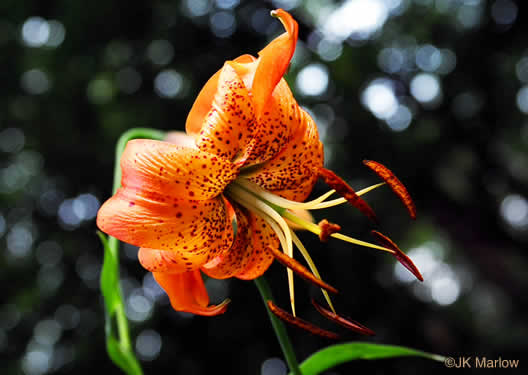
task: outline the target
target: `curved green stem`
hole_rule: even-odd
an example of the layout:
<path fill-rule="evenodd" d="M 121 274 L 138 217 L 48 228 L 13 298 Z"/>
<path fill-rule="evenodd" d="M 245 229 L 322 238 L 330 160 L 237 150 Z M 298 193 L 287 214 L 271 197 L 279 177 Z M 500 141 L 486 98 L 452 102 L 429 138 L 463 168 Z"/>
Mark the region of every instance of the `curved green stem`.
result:
<path fill-rule="evenodd" d="M 115 237 L 100 235 L 105 251 L 103 265 L 100 282 L 105 304 L 106 315 L 105 320 L 106 344 L 108 353 L 113 362 L 128 374 L 139 375 L 143 374 L 142 370 L 133 352 L 131 342 L 123 297 L 119 281 L 119 242 Z M 128 141 L 136 138 L 163 140 L 166 134 L 160 131 L 144 128 L 136 128 L 123 133 L 116 146 L 114 175 L 113 186 L 113 195 L 121 185 L 121 174 L 120 159 Z M 116 336 L 113 321 L 118 330 Z"/>
<path fill-rule="evenodd" d="M 302 375 L 290 340 L 284 325 L 269 309 L 267 305 L 267 300 L 274 300 L 269 285 L 263 276 L 254 280 L 254 281 L 260 293 L 267 311 L 274 330 L 284 355 L 285 359 L 292 374 L 297 375 Z"/>

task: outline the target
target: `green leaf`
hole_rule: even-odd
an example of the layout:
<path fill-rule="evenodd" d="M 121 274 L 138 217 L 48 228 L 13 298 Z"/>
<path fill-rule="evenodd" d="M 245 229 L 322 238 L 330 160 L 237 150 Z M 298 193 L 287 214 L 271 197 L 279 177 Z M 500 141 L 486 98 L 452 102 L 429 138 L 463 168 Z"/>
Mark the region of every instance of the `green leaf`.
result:
<path fill-rule="evenodd" d="M 408 356 L 415 356 L 422 357 L 442 362 L 445 358 L 439 355 L 432 354 L 409 348 L 399 346 L 375 344 L 364 342 L 353 342 L 342 344 L 334 345 L 321 350 L 308 357 L 300 366 L 301 371 L 303 375 L 315 375 L 343 363 L 357 359 L 368 360 Z"/>

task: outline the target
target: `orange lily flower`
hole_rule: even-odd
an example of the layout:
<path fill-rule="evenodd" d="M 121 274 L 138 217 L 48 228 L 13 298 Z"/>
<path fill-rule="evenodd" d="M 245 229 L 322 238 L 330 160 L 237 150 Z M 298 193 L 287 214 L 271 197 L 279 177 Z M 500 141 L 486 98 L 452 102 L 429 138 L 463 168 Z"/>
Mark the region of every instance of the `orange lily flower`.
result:
<path fill-rule="evenodd" d="M 297 22 L 285 10 L 279 9 L 271 13 L 282 22 L 286 31 L 261 50 L 258 57 L 243 55 L 226 63 L 203 87 L 188 116 L 186 124 L 187 136 L 171 134 L 167 141 L 133 140 L 128 143 L 121 158 L 122 186 L 99 210 L 97 224 L 102 231 L 123 241 L 140 247 L 138 256 L 143 267 L 152 272 L 158 283 L 166 291 L 175 310 L 210 316 L 225 312 L 228 300 L 216 305 L 209 305 L 209 298 L 200 273 L 219 279 L 234 277 L 248 281 L 262 275 L 276 258 L 287 267 L 292 310 L 295 317 L 293 271 L 320 286 L 331 309 L 336 314 L 327 292 L 337 292 L 334 288 L 323 282 L 308 253 L 292 229 L 304 228 L 318 235 L 322 241 L 332 237 L 395 254 L 406 262 L 412 262 L 390 246 L 380 246 L 357 240 L 339 233 L 340 227 L 325 220 L 319 225 L 315 224 L 306 210 L 325 208 L 348 201 L 370 217 L 374 214 L 361 195 L 386 183 L 375 185 L 356 193 L 336 175 L 323 168 L 323 150 L 314 121 L 297 103 L 283 77 L 294 53 L 298 32 Z M 318 178 L 323 178 L 334 190 L 310 202 L 305 202 Z M 310 267 L 311 272 L 293 259 L 293 243 L 298 248 Z M 386 181 L 391 187 L 398 182 L 398 191 L 408 193 L 395 177 Z M 343 198 L 325 201 L 336 190 Z M 383 166 L 379 165 L 377 172 L 384 179 Z"/>

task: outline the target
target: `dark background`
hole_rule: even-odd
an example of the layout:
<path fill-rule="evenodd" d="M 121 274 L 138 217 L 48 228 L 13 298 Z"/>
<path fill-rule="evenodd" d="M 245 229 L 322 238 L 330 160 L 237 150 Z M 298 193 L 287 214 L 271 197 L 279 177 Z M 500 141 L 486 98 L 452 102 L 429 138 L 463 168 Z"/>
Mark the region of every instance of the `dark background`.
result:
<path fill-rule="evenodd" d="M 425 276 L 424 284 L 409 279 L 390 256 L 335 241 L 323 245 L 309 234 L 300 234 L 326 280 L 342 291 L 335 301 L 337 309 L 375 330 L 378 336 L 366 339 L 345 333 L 345 339 L 404 345 L 444 355 L 518 359 L 526 352 L 526 314 L 528 215 L 528 63 L 526 2 L 506 0 L 366 0 L 334 1 L 271 1 L 206 0 L 129 2 L 41 1 L 1 0 L 0 7 L 0 279 L 2 286 L 0 313 L 0 361 L 3 374 L 90 373 L 95 369 L 118 373 L 105 354 L 102 299 L 97 284 L 103 256 L 94 221 L 97 208 L 111 193 L 115 141 L 123 131 L 137 126 L 183 131 L 187 114 L 201 86 L 226 61 L 246 52 L 254 55 L 282 30 L 279 22 L 268 16 L 270 9 L 281 6 L 290 10 L 300 24 L 299 45 L 287 78 L 299 102 L 314 114 L 326 147 L 326 164 L 358 189 L 379 181 L 360 161 L 372 158 L 390 167 L 408 187 L 416 202 L 419 220 L 412 222 L 396 197 L 386 187 L 368 194 L 367 199 L 380 217 L 380 230 L 392 237 L 412 257 Z M 135 249 L 126 246 L 122 252 L 122 276 L 133 340 L 147 375 L 165 370 L 183 374 L 259 374 L 282 374 L 281 363 L 272 359 L 282 355 L 255 286 L 251 282 L 207 280 L 213 303 L 228 296 L 233 300 L 226 314 L 211 319 L 175 313 L 137 261 Z M 401 374 L 445 371 L 444 364 L 413 358 L 341 365 L 328 374 L 363 372 Z M 342 224 L 344 233 L 369 241 L 371 225 L 352 208 L 343 205 L 315 215 Z M 314 312 L 308 297 L 321 298 L 317 289 L 298 280 L 297 301 L 299 315 L 326 328 L 339 330 Z M 288 329 L 300 360 L 331 343 L 302 331 Z M 279 306 L 288 306 L 287 286 L 284 268 L 274 264 L 267 273 Z M 326 190 L 317 184 L 313 196 Z"/>

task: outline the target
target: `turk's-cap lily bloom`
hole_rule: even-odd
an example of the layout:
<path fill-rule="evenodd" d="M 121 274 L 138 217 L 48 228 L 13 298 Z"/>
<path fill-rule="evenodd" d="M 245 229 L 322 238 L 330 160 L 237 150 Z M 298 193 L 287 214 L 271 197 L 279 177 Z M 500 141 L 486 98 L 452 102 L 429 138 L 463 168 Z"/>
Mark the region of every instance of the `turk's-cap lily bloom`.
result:
<path fill-rule="evenodd" d="M 167 293 L 175 310 L 210 316 L 225 312 L 228 301 L 211 306 L 201 273 L 217 279 L 236 278 L 250 280 L 261 276 L 275 259 L 286 265 L 292 310 L 292 323 L 307 328 L 295 315 L 293 272 L 321 287 L 330 309 L 317 308 L 332 319 L 341 322 L 346 320 L 336 314 L 328 293 L 338 291 L 323 281 L 309 254 L 293 230 L 302 228 L 317 234 L 323 242 L 331 237 L 389 252 L 416 274 L 420 275 L 411 260 L 379 234 L 380 246 L 357 240 L 339 233 L 340 227 L 325 220 L 316 225 L 307 210 L 320 209 L 349 202 L 374 221 L 376 215 L 360 195 L 387 183 L 414 213 L 410 196 L 393 174 L 380 164 L 366 164 L 386 181 L 356 192 L 332 172 L 323 168 L 323 150 L 314 121 L 297 103 L 283 77 L 294 53 L 298 32 L 297 22 L 286 12 L 280 9 L 272 12 L 282 23 L 286 31 L 267 45 L 256 57 L 244 55 L 226 63 L 205 85 L 199 94 L 187 118 L 185 135 L 175 132 L 168 135 L 166 141 L 144 140 L 129 141 L 120 161 L 122 172 L 121 188 L 98 210 L 97 225 L 102 231 L 123 241 L 140 247 L 138 257 L 143 267 L 152 272 L 156 280 Z M 320 177 L 334 190 L 310 202 L 305 202 Z M 299 249 L 311 271 L 293 259 L 293 243 Z M 371 333 L 366 327 L 350 322 L 359 331 Z M 344 197 L 328 201 L 329 196 L 336 192 Z"/>

